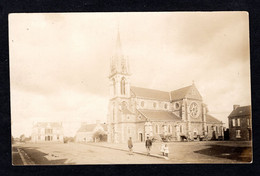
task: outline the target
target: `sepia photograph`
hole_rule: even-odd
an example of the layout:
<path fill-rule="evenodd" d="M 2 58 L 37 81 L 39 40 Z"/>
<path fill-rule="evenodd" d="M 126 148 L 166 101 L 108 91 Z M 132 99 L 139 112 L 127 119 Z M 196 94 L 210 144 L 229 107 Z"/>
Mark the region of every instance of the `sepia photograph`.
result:
<path fill-rule="evenodd" d="M 228 164 L 253 163 L 251 96 L 249 31 L 249 13 L 244 11 L 194 12 L 155 12 L 57 13 L 12 13 L 8 15 L 9 35 L 11 127 L 12 166 L 35 165 L 52 165 L 145 164 Z"/>

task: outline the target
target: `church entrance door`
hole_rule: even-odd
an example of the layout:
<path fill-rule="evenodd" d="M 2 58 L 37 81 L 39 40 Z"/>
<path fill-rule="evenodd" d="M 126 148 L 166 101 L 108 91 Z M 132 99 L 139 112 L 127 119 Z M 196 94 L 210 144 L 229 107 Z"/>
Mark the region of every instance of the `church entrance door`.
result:
<path fill-rule="evenodd" d="M 139 133 L 139 138 L 140 142 L 143 142 L 143 134 L 141 133 Z"/>

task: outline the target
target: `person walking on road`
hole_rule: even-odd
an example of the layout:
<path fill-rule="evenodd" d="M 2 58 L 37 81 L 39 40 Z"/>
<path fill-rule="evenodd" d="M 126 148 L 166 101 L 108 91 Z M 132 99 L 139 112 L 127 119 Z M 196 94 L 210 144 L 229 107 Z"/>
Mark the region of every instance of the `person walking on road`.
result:
<path fill-rule="evenodd" d="M 133 138 L 129 137 L 128 144 L 129 151 L 129 155 L 133 155 L 133 144 L 132 139 Z"/>
<path fill-rule="evenodd" d="M 147 151 L 147 155 L 150 155 L 151 145 L 152 147 L 152 142 L 149 138 L 148 136 L 146 142 L 145 140 L 145 144 Z"/>

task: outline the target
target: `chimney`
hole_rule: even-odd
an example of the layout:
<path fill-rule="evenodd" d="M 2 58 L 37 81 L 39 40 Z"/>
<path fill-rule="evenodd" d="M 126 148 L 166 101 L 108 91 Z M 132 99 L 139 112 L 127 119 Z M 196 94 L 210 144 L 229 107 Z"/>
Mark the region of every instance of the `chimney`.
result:
<path fill-rule="evenodd" d="M 233 110 L 235 110 L 239 107 L 241 106 L 239 105 L 233 105 Z"/>

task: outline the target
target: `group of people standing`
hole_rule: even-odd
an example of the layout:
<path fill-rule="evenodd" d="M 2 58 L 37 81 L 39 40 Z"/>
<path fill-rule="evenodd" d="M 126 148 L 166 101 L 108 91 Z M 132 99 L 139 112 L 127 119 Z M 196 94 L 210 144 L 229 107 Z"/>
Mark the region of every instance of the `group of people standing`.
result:
<path fill-rule="evenodd" d="M 167 144 L 163 143 L 162 143 L 160 151 L 161 151 L 163 156 L 168 158 L 169 153 L 169 149 Z M 150 155 L 150 153 L 152 145 L 152 141 L 148 136 L 147 139 L 145 142 L 145 146 L 147 151 L 147 155 Z M 133 144 L 132 139 L 133 138 L 129 137 L 128 144 L 129 151 L 129 155 L 133 155 Z"/>

